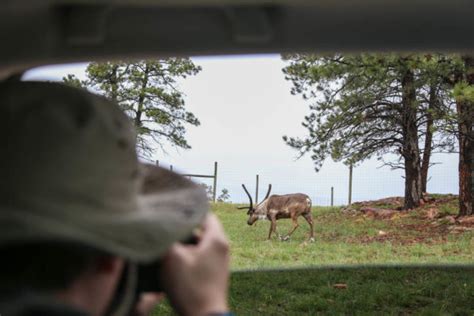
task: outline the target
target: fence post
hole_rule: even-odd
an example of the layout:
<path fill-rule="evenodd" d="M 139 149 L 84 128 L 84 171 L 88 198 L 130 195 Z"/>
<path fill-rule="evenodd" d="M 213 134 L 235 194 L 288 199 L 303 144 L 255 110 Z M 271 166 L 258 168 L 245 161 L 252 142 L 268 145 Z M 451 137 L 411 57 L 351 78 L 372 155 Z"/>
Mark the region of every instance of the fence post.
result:
<path fill-rule="evenodd" d="M 156 160 L 156 166 L 159 166 L 159 160 Z"/>
<path fill-rule="evenodd" d="M 353 170 L 353 166 L 354 165 L 350 164 L 349 171 L 349 188 L 348 201 L 348 205 L 351 205 L 352 203 L 352 188 Z"/>
<path fill-rule="evenodd" d="M 331 187 L 331 207 L 335 206 L 334 205 L 334 187 Z"/>
<path fill-rule="evenodd" d="M 257 173 L 256 178 L 256 186 L 255 199 L 255 203 L 257 206 L 258 202 L 259 188 L 259 176 Z"/>
<path fill-rule="evenodd" d="M 169 167 L 170 171 L 173 171 L 173 165 L 170 165 Z"/>
<path fill-rule="evenodd" d="M 218 168 L 218 164 L 216 161 L 214 164 L 214 168 L 213 185 L 213 202 L 216 202 L 217 183 L 217 176 Z"/>

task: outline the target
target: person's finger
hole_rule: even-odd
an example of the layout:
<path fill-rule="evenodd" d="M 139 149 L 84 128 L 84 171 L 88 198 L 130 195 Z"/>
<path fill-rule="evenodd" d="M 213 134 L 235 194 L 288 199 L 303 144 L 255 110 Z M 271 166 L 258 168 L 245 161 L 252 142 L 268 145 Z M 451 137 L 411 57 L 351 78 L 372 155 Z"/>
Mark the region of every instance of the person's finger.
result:
<path fill-rule="evenodd" d="M 206 217 L 206 218 L 203 224 L 203 229 L 209 229 L 210 227 L 215 228 L 219 227 L 221 225 L 219 220 L 217 216 L 215 214 L 211 213 L 209 213 Z"/>
<path fill-rule="evenodd" d="M 197 247 L 194 245 L 187 245 L 177 242 L 171 246 L 165 254 L 163 258 L 163 262 L 167 263 L 166 262 L 175 260 L 175 258 L 179 258 L 182 260 L 188 261 L 192 259 L 193 257 L 193 248 Z"/>
<path fill-rule="evenodd" d="M 215 214 L 209 214 L 206 219 L 203 226 L 203 231 L 206 235 L 207 232 L 207 237 L 217 235 L 225 235 L 224 229 L 220 221 Z"/>
<path fill-rule="evenodd" d="M 222 225 L 215 214 L 209 214 L 204 223 L 203 228 L 203 233 L 201 237 L 201 242 L 196 246 L 201 249 L 206 248 L 210 246 L 216 246 L 220 245 L 226 248 L 228 247 L 228 241 L 226 236 Z"/>
<path fill-rule="evenodd" d="M 176 243 L 171 246 L 164 256 L 164 260 L 170 260 L 173 258 L 179 257 L 185 260 L 192 260 L 195 256 L 196 251 L 202 251 L 202 249 L 206 249 L 207 247 L 222 246 L 221 248 L 226 249 L 228 248 L 228 241 L 226 236 L 222 225 L 215 214 L 209 214 L 204 221 L 199 239 L 196 245 L 192 244 L 188 244 Z"/>
<path fill-rule="evenodd" d="M 135 307 L 134 315 L 139 316 L 143 316 L 150 315 L 153 310 L 159 302 L 160 303 L 164 298 L 164 293 L 152 292 L 146 292 L 141 294 L 138 302 L 136 306 Z"/>

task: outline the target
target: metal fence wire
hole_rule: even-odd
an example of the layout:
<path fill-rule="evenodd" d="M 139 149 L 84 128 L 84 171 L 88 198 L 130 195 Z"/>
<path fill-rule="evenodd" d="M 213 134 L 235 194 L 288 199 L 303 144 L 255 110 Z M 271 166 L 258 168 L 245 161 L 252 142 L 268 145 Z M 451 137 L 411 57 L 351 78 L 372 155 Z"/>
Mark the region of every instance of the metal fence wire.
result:
<path fill-rule="evenodd" d="M 293 170 L 291 165 L 263 170 L 248 170 L 242 166 L 242 170 L 229 169 L 215 161 L 213 167 L 211 162 L 204 172 L 200 171 L 181 173 L 196 182 L 205 185 L 209 190 L 210 200 L 217 201 L 223 189 L 227 190 L 231 197 L 225 201 L 239 204 L 248 203 L 248 198 L 241 186 L 244 183 L 256 201 L 261 201 L 267 192 L 268 185 L 272 184 L 272 194 L 305 193 L 312 199 L 313 206 L 340 206 L 349 204 L 353 202 L 372 200 L 394 196 L 403 196 L 404 190 L 404 176 L 402 170 L 391 170 L 387 168 L 376 168 L 365 166 L 350 167 L 343 164 L 324 173 L 317 173 L 313 170 Z M 456 167 L 440 164 L 431 168 L 428 186 L 428 193 L 457 194 L 458 178 Z M 173 165 L 166 166 L 173 171 Z"/>

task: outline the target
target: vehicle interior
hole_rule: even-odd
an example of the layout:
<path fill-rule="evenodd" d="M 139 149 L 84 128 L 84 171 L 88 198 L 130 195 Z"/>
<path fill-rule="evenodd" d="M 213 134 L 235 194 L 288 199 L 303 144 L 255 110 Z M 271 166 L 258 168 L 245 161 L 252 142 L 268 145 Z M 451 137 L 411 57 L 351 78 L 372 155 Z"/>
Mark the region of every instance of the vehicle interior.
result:
<path fill-rule="evenodd" d="M 472 17 L 474 2 L 466 0 L 440 1 L 417 0 L 401 2 L 394 0 L 379 1 L 373 0 L 348 1 L 344 0 L 254 0 L 95 0 L 7 0 L 0 3 L 0 80 L 20 80 L 24 73 L 33 68 L 41 66 L 96 61 L 173 57 L 178 56 L 210 56 L 260 54 L 279 54 L 295 52 L 326 53 L 397 52 L 403 54 L 416 52 L 471 53 L 474 49 L 474 23 Z M 256 270 L 248 269 L 234 271 L 231 278 L 231 309 L 238 314 L 246 315 L 265 314 L 276 315 L 377 313 L 386 314 L 474 314 L 474 266 L 470 264 L 433 264 L 386 265 L 381 264 L 312 266 L 293 268 L 283 267 Z M 168 306 L 160 306 L 155 315 L 170 313 Z"/>

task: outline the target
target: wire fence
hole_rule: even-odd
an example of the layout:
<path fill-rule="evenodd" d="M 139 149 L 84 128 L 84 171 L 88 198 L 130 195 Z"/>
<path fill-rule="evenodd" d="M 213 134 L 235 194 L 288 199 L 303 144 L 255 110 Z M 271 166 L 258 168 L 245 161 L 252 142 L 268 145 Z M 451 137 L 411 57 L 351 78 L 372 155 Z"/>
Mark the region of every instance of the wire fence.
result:
<path fill-rule="evenodd" d="M 350 181 L 350 167 L 341 164 L 324 172 L 317 173 L 313 170 L 300 170 L 290 165 L 278 167 L 273 166 L 264 170 L 249 170 L 243 166 L 241 170 L 227 169 L 225 164 L 219 164 L 219 172 L 217 168 L 218 163 L 211 164 L 204 171 L 196 169 L 196 178 L 192 172 L 183 174 L 191 177 L 196 182 L 205 184 L 210 190 L 210 199 L 216 201 L 224 188 L 228 190 L 230 197 L 227 201 L 234 203 L 248 203 L 248 198 L 240 184 L 245 184 L 255 200 L 261 201 L 267 192 L 269 183 L 273 185 L 271 194 L 305 193 L 312 199 L 313 205 L 324 206 L 340 206 L 359 201 L 373 200 L 393 196 L 403 196 L 404 190 L 404 175 L 402 170 L 391 170 L 387 168 L 378 168 L 368 165 L 355 166 L 352 171 L 352 181 Z M 453 164 L 441 164 L 433 166 L 429 171 L 428 193 L 457 194 L 458 184 L 457 166 Z"/>

